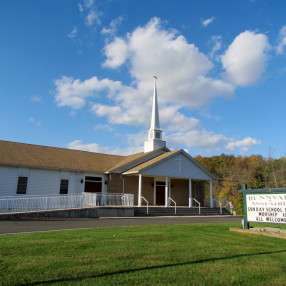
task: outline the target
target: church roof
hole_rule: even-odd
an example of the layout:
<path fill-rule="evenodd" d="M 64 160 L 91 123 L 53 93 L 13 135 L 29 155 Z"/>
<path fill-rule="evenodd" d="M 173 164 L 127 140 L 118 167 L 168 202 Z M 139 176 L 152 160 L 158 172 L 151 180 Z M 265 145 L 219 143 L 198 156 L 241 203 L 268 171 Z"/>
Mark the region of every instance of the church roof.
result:
<path fill-rule="evenodd" d="M 114 155 L 69 149 L 36 145 L 23 143 L 4 141 L 0 140 L 0 164 L 15 166 L 42 168 L 58 169 L 71 170 L 110 173 L 122 173 L 155 157 L 169 151 L 169 149 L 165 147 L 146 153 L 143 152 L 127 156 Z"/>
<path fill-rule="evenodd" d="M 216 178 L 211 174 L 205 168 L 185 152 L 182 150 L 170 151 L 166 146 L 147 153 L 139 153 L 128 156 L 122 156 L 83 151 L 62 148 L 52 147 L 5 141 L 0 140 L 0 164 L 9 166 L 26 167 L 55 169 L 92 172 L 109 173 L 122 173 L 127 175 L 130 174 L 138 173 L 163 162 L 167 159 L 180 153 L 185 155 L 196 166 L 211 177 Z"/>
<path fill-rule="evenodd" d="M 60 148 L 43 146 L 28 144 L 4 141 L 0 140 L 0 163 L 7 165 L 29 167 L 60 169 L 84 171 L 101 172 L 105 172 L 126 158 L 125 156 L 114 155 L 83 151 Z"/>
<path fill-rule="evenodd" d="M 133 168 L 128 170 L 125 174 L 137 173 L 141 170 L 146 168 L 158 162 L 175 154 L 180 152 L 180 150 L 175 150 L 177 151 L 172 151 L 165 153 L 139 165 Z"/>
<path fill-rule="evenodd" d="M 107 172 L 110 173 L 122 173 L 139 165 L 154 158 L 159 156 L 160 155 L 170 151 L 167 147 L 162 147 L 152 151 L 146 153 L 144 152 L 128 156 L 111 169 Z"/>

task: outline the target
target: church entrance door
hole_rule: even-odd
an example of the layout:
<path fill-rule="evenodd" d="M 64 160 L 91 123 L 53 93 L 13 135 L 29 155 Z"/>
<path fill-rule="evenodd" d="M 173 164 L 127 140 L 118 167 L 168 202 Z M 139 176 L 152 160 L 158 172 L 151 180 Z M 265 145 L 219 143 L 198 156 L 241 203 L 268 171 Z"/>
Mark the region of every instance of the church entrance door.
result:
<path fill-rule="evenodd" d="M 156 205 L 165 205 L 165 183 L 163 182 L 156 182 Z"/>

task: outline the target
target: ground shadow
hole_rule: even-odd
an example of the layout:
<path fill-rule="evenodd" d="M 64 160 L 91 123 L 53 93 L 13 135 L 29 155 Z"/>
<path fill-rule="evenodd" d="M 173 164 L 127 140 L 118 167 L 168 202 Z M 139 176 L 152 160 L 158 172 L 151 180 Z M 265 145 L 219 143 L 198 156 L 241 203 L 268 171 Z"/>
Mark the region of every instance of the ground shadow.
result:
<path fill-rule="evenodd" d="M 124 270 L 106 273 L 101 274 L 82 277 L 72 278 L 62 279 L 58 279 L 46 281 L 42 281 L 33 283 L 29 283 L 29 285 L 50 284 L 50 283 L 80 281 L 86 279 L 98 278 L 108 276 L 114 275 L 125 274 L 141 271 L 145 271 L 157 269 L 161 269 L 169 267 L 173 267 L 180 266 L 198 264 L 207 262 L 211 262 L 220 261 L 238 258 L 243 257 L 247 257 L 263 255 L 282 253 L 286 253 L 286 250 L 281 250 L 279 251 L 265 252 L 246 254 L 242 254 L 231 256 L 215 258 L 204 259 L 200 260 L 184 262 L 180 263 L 168 264 L 154 266 Z"/>

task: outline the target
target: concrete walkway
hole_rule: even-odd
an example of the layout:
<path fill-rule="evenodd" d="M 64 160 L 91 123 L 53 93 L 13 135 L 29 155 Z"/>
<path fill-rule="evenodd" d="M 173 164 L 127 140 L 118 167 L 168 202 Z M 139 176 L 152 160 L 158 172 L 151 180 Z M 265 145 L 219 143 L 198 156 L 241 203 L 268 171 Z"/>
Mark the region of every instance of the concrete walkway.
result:
<path fill-rule="evenodd" d="M 46 220 L 32 219 L 10 220 L 0 220 L 0 235 L 22 233 L 65 230 L 72 229 L 77 229 L 101 227 L 116 227 L 125 226 L 142 225 L 165 224 L 181 224 L 204 223 L 241 223 L 242 217 L 226 216 L 215 216 L 207 217 L 163 217 L 133 218 L 102 218 L 90 219 L 86 218 L 76 219 L 58 219 Z"/>

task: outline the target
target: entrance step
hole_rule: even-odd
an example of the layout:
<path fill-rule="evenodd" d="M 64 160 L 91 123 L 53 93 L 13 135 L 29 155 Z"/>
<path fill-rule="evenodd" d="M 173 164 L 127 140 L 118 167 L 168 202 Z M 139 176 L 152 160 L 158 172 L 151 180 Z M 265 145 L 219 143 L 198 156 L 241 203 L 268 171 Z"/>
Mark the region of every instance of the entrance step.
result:
<path fill-rule="evenodd" d="M 199 208 L 197 207 L 187 208 L 189 207 L 177 207 L 175 215 L 175 208 L 173 207 L 149 207 L 148 210 L 148 215 L 147 212 L 147 207 L 145 206 L 143 207 L 135 207 L 134 210 L 134 216 L 197 216 L 201 215 L 202 216 L 221 215 L 231 215 L 229 211 L 228 210 L 223 208 L 222 210 L 222 214 L 220 212 L 220 208 L 201 207 L 200 210 L 201 213 L 199 215 Z"/>

